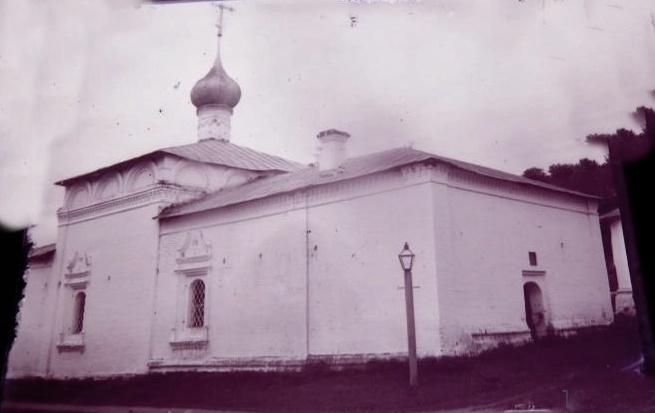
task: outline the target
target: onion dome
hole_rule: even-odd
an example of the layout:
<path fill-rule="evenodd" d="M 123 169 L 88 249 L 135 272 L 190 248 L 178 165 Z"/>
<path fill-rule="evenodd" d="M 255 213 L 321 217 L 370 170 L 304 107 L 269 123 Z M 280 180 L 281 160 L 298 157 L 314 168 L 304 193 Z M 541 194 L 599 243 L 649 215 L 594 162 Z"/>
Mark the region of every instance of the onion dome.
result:
<path fill-rule="evenodd" d="M 237 82 L 228 75 L 223 67 L 220 56 L 220 44 L 214 64 L 207 74 L 197 82 L 192 89 L 190 95 L 191 101 L 197 109 L 207 105 L 219 105 L 234 108 L 238 103 L 241 97 L 241 89 Z"/>

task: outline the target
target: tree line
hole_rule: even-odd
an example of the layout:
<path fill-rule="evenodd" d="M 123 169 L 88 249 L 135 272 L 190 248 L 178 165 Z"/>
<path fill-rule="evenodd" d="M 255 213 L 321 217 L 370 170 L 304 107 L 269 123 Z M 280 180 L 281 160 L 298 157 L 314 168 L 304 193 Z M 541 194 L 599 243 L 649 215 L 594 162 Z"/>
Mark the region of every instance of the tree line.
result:
<path fill-rule="evenodd" d="M 599 212 L 605 212 L 617 206 L 616 188 L 610 164 L 612 160 L 607 154 L 603 163 L 586 158 L 580 159 L 576 164 L 558 163 L 550 165 L 546 170 L 536 167 L 527 168 L 523 173 L 523 177 L 559 186 L 568 189 L 600 197 Z M 610 134 L 591 134 L 586 137 L 586 142 L 589 144 L 614 145 L 613 157 L 619 158 L 612 161 L 625 163 L 634 162 L 647 156 L 651 149 L 651 142 L 655 142 L 655 109 L 644 107 L 639 107 L 631 114 L 641 124 L 641 131 L 637 133 L 626 129 L 619 129 L 615 132 Z"/>

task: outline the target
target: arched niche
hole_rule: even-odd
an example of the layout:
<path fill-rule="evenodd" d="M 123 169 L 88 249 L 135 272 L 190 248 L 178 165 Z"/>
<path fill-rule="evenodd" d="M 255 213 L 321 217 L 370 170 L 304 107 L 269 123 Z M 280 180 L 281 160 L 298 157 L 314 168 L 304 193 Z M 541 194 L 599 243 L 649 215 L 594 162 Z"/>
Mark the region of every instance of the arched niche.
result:
<path fill-rule="evenodd" d="M 130 192 L 135 191 L 139 189 L 144 188 L 157 182 L 156 172 L 155 174 L 156 169 L 153 163 L 150 162 L 145 164 L 140 164 L 136 166 L 129 172 L 127 180 L 127 191 Z"/>
<path fill-rule="evenodd" d="M 245 173 L 241 171 L 229 170 L 228 168 L 223 175 L 224 183 L 220 186 L 223 186 L 227 188 L 237 186 L 248 182 L 249 176 Z"/>
<path fill-rule="evenodd" d="M 112 198 L 120 194 L 121 190 L 122 177 L 119 172 L 115 172 L 110 175 L 106 177 L 100 179 L 97 184 L 94 199 L 99 200 L 103 200 Z"/>
<path fill-rule="evenodd" d="M 206 190 L 209 186 L 209 179 L 207 173 L 199 166 L 191 164 L 181 164 L 177 169 L 175 176 L 175 183 L 185 186 Z"/>
<path fill-rule="evenodd" d="M 90 200 L 90 188 L 89 183 L 85 182 L 77 185 L 70 189 L 66 204 L 69 209 L 73 209 L 81 207 L 88 204 Z"/>

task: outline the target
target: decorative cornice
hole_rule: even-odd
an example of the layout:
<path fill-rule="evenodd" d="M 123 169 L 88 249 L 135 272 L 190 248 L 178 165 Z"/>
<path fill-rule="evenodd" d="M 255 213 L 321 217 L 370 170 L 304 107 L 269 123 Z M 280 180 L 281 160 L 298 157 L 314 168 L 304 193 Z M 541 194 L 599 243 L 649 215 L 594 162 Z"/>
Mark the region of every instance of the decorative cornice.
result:
<path fill-rule="evenodd" d="M 325 203 L 349 199 L 356 197 L 364 196 L 396 189 L 400 188 L 403 184 L 402 176 L 396 171 L 386 171 L 365 176 L 310 188 L 306 189 L 308 200 L 308 204 L 312 206 Z"/>
<path fill-rule="evenodd" d="M 59 225 L 65 225 L 123 210 L 156 202 L 177 202 L 181 196 L 191 197 L 200 195 L 201 191 L 172 184 L 166 183 L 158 183 L 153 187 L 147 188 L 141 191 L 83 207 L 70 210 L 63 209 L 58 211 Z"/>
<path fill-rule="evenodd" d="M 191 214 L 162 220 L 162 233 L 167 233 L 222 224 L 280 213 L 389 191 L 430 182 L 444 184 L 451 188 L 472 191 L 491 196 L 496 196 L 518 201 L 589 214 L 586 200 L 579 199 L 572 195 L 479 175 L 438 163 L 417 163 L 400 168 L 333 183 L 301 189 L 291 193 L 283 194 Z"/>
<path fill-rule="evenodd" d="M 448 185 L 454 188 L 473 191 L 523 202 L 527 202 L 589 214 L 595 214 L 592 208 L 591 212 L 588 204 L 589 200 L 553 190 L 493 178 L 461 170 L 452 167 L 448 175 Z"/>
<path fill-rule="evenodd" d="M 545 276 L 546 272 L 542 270 L 523 270 L 522 273 L 523 276 L 532 277 L 536 276 L 537 277 L 541 277 Z"/>
<path fill-rule="evenodd" d="M 415 163 L 402 167 L 400 170 L 403 179 L 408 180 L 426 179 L 430 177 L 433 169 L 434 169 L 434 165 L 425 163 Z"/>
<path fill-rule="evenodd" d="M 207 275 L 211 268 L 210 266 L 201 266 L 203 267 L 198 267 L 180 268 L 176 270 L 175 271 L 176 274 L 180 274 L 185 276 L 194 277 L 202 276 Z"/>
<path fill-rule="evenodd" d="M 276 195 L 269 197 L 187 215 L 162 220 L 162 233 L 175 232 L 192 228 L 199 228 L 247 219 L 286 212 L 312 206 L 380 193 L 398 189 L 406 185 L 398 171 L 388 171 L 357 178 L 304 189 L 289 193 Z"/>
<path fill-rule="evenodd" d="M 87 276 L 83 276 L 85 277 L 70 279 L 72 278 L 67 278 L 67 279 L 64 284 L 65 285 L 75 290 L 85 289 L 89 282 L 89 277 Z"/>

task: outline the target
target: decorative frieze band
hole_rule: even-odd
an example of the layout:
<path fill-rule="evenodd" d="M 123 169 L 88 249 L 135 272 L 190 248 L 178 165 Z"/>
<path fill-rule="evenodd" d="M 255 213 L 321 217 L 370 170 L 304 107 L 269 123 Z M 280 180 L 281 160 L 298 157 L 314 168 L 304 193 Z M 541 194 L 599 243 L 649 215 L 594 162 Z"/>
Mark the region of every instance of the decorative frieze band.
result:
<path fill-rule="evenodd" d="M 137 193 L 132 194 L 91 205 L 71 210 L 62 210 L 58 211 L 59 224 L 63 225 L 117 211 L 154 202 L 173 202 L 180 201 L 180 197 L 184 197 L 189 198 L 200 195 L 201 191 L 193 189 L 165 183 L 159 183 L 152 187 Z"/>
<path fill-rule="evenodd" d="M 280 213 L 291 210 L 314 206 L 319 204 L 343 200 L 401 188 L 410 184 L 414 185 L 426 182 L 435 182 L 445 184 L 453 188 L 475 191 L 492 196 L 499 196 L 523 202 L 537 203 L 545 206 L 561 208 L 588 213 L 587 200 L 543 188 L 529 186 L 480 175 L 452 167 L 444 163 L 425 163 L 410 164 L 400 168 L 351 179 L 298 190 L 292 193 L 275 195 L 265 198 L 217 208 L 211 211 L 204 211 L 193 216 L 184 216 L 163 220 L 162 232 L 177 231 L 176 227 L 191 228 L 222 223 Z"/>
<path fill-rule="evenodd" d="M 425 179 L 430 177 L 434 166 L 433 164 L 419 163 L 415 163 L 402 167 L 400 171 L 403 178 L 406 180 Z"/>
<path fill-rule="evenodd" d="M 588 200 L 576 196 L 567 194 L 553 190 L 532 186 L 490 177 L 454 168 L 452 168 L 448 175 L 449 186 L 456 188 L 478 191 L 479 192 L 522 201 L 537 203 L 548 206 L 552 206 L 587 213 L 589 209 Z"/>
<path fill-rule="evenodd" d="M 313 206 L 396 189 L 401 187 L 403 183 L 400 173 L 396 171 L 387 171 L 385 172 L 305 189 L 233 205 L 218 208 L 214 210 L 201 212 L 192 216 L 183 216 L 162 220 L 162 233 L 175 232 L 181 229 L 197 228 L 221 224 L 254 217 L 260 217 Z"/>

